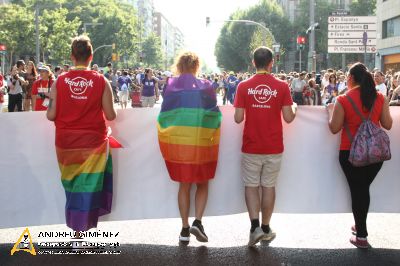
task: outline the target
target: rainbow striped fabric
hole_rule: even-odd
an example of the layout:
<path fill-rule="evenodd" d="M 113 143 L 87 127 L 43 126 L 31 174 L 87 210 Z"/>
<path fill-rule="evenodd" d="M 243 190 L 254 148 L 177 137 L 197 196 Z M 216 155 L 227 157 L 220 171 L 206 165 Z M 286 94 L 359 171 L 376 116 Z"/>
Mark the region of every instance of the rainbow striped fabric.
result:
<path fill-rule="evenodd" d="M 216 94 L 209 81 L 196 79 L 193 75 L 188 74 L 184 74 L 176 78 L 169 79 L 163 97 L 163 101 L 160 113 L 158 117 L 158 136 L 160 149 L 165 161 L 171 179 L 179 182 L 200 183 L 208 180 L 214 178 L 218 159 L 220 132 L 220 128 L 222 117 L 219 109 L 217 106 Z"/>
<path fill-rule="evenodd" d="M 56 148 L 57 156 L 61 173 L 61 179 L 66 195 L 66 206 L 65 213 L 67 226 L 76 231 L 85 231 L 97 227 L 98 217 L 107 214 L 111 212 L 113 175 L 112 168 L 112 158 L 108 146 L 108 141 L 96 148 L 78 149 L 66 149 Z"/>

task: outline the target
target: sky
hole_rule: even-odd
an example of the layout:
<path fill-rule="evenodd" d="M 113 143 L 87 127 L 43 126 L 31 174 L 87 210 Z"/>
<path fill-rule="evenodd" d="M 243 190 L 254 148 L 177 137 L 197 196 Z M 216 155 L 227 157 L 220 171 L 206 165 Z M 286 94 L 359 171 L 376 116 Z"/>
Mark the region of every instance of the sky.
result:
<path fill-rule="evenodd" d="M 210 69 L 216 70 L 217 65 L 214 53 L 215 44 L 217 40 L 225 19 L 229 19 L 230 14 L 240 8 L 246 8 L 256 4 L 258 0 L 177 0 L 153 0 L 156 11 L 161 12 L 169 21 L 173 25 L 181 30 L 185 38 L 186 49 L 197 53 Z M 206 28 L 206 17 L 210 17 L 210 25 Z"/>

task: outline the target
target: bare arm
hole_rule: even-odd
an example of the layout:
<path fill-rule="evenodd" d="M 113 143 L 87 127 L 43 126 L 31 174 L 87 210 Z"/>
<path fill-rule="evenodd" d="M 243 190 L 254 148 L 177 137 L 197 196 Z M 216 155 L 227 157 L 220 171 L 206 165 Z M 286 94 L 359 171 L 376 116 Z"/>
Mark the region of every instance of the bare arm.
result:
<path fill-rule="evenodd" d="M 388 130 L 389 130 L 392 128 L 393 120 L 391 116 L 389 108 L 389 104 L 388 99 L 385 98 L 385 100 L 381 114 L 380 119 L 380 123 L 382 127 Z"/>
<path fill-rule="evenodd" d="M 156 100 L 160 99 L 159 98 L 159 91 L 158 82 L 155 83 L 155 88 Z"/>
<path fill-rule="evenodd" d="M 105 117 L 108 121 L 111 121 L 115 119 L 117 115 L 113 103 L 114 102 L 113 97 L 112 89 L 110 84 L 108 80 L 106 78 L 105 80 L 105 87 L 102 98 L 102 107 Z"/>
<path fill-rule="evenodd" d="M 297 104 L 295 103 L 294 102 L 292 106 L 284 106 L 282 107 L 282 111 L 283 119 L 284 119 L 286 123 L 291 123 L 295 118 L 297 110 Z"/>
<path fill-rule="evenodd" d="M 235 108 L 235 112 L 234 117 L 236 123 L 240 124 L 242 121 L 243 123 L 245 110 L 244 108 Z"/>
<path fill-rule="evenodd" d="M 36 105 L 36 103 L 37 95 L 33 95 L 31 96 L 32 98 L 32 110 L 35 111 Z"/>
<path fill-rule="evenodd" d="M 57 93 L 56 82 L 53 82 L 52 87 L 51 85 L 51 90 L 49 99 L 49 103 L 46 115 L 47 115 L 47 119 L 51 121 L 54 121 L 56 117 L 56 103 Z"/>
<path fill-rule="evenodd" d="M 327 107 L 328 111 L 329 123 L 329 127 L 332 133 L 335 134 L 339 132 L 343 127 L 345 114 L 344 110 L 342 106 L 339 102 L 334 103 L 336 104 L 329 104 Z"/>

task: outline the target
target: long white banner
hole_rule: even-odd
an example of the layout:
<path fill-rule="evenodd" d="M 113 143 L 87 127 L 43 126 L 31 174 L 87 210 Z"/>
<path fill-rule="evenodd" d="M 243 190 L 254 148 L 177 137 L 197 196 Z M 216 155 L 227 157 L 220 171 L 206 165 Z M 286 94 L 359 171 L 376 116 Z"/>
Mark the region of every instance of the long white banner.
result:
<path fill-rule="evenodd" d="M 0 181 L 0 228 L 55 224 L 65 223 L 64 211 L 65 195 L 61 184 L 54 146 L 54 125 L 46 120 L 44 112 L 0 114 Z M 326 110 L 321 107 L 300 107 L 295 122 L 289 125 L 284 124 L 284 140 L 286 148 L 277 187 L 277 199 L 275 211 L 283 213 L 327 213 L 350 212 L 350 200 L 348 187 L 338 161 L 339 135 L 334 136 L 328 131 Z M 166 218 L 179 217 L 177 202 L 177 184 L 170 180 L 158 147 L 156 120 L 159 109 L 129 109 L 119 112 L 117 120 L 111 124 L 114 136 L 124 145 L 123 149 L 113 150 L 114 168 L 114 200 L 112 213 L 102 219 L 111 221 L 156 218 Z M 209 200 L 205 215 L 224 215 L 245 212 L 244 191 L 240 171 L 242 126 L 233 122 L 233 107 L 222 107 L 223 117 L 219 160 L 216 177 L 210 184 Z M 383 168 L 372 185 L 370 210 L 374 212 L 400 212 L 400 179 L 398 175 L 400 168 L 400 122 L 400 108 L 391 108 L 395 123 L 389 134 L 392 142 L 393 159 L 389 162 L 385 162 Z"/>

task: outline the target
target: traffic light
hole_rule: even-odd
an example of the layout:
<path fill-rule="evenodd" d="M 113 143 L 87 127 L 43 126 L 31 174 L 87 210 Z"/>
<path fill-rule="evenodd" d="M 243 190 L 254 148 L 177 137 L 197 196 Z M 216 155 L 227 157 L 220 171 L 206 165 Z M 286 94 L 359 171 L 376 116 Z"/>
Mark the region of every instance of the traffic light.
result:
<path fill-rule="evenodd" d="M 280 62 L 280 55 L 278 52 L 276 55 L 276 62 Z"/>
<path fill-rule="evenodd" d="M 306 43 L 306 39 L 305 36 L 297 36 L 297 44 L 302 45 L 304 45 Z"/>
<path fill-rule="evenodd" d="M 117 54 L 116 53 L 112 53 L 112 61 L 115 61 L 113 62 L 117 61 Z"/>
<path fill-rule="evenodd" d="M 116 47 L 115 43 L 112 43 L 112 48 L 114 51 Z"/>
<path fill-rule="evenodd" d="M 6 45 L 2 44 L 0 44 L 0 51 L 6 51 L 7 49 Z"/>
<path fill-rule="evenodd" d="M 206 28 L 210 23 L 210 17 L 206 17 Z"/>

